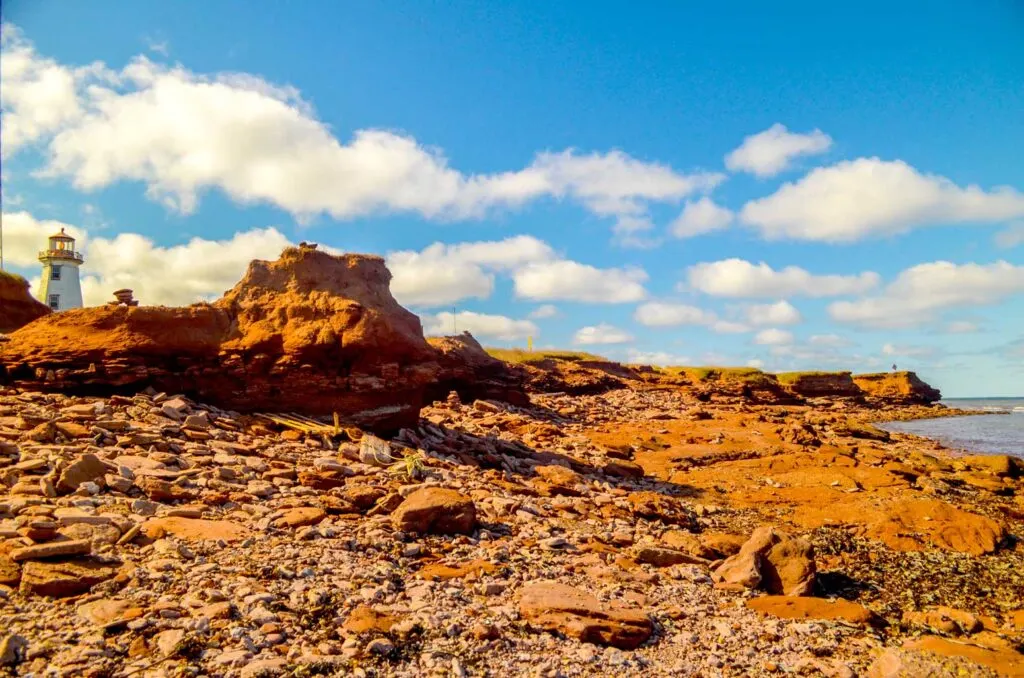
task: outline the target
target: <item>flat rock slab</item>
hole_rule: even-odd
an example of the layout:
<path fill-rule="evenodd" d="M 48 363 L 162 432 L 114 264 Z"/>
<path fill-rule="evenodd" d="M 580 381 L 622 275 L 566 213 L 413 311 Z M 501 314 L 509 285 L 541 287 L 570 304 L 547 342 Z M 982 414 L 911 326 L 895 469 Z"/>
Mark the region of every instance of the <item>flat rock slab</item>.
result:
<path fill-rule="evenodd" d="M 143 616 L 145 609 L 128 600 L 106 599 L 100 599 L 81 605 L 77 610 L 78 614 L 84 619 L 97 626 L 107 628 L 123 625 L 132 620 Z"/>
<path fill-rule="evenodd" d="M 141 529 L 148 538 L 157 539 L 170 535 L 183 539 L 202 540 L 209 540 L 240 541 L 251 535 L 248 528 L 241 524 L 225 520 L 212 520 L 177 517 L 161 517 L 147 520 Z"/>
<path fill-rule="evenodd" d="M 519 599 L 519 609 L 521 616 L 532 624 L 546 630 L 559 632 L 581 641 L 625 649 L 635 649 L 649 638 L 653 631 L 652 621 L 644 614 L 616 603 L 605 603 L 585 592 L 557 582 L 541 582 L 523 587 Z"/>
<path fill-rule="evenodd" d="M 747 600 L 746 606 L 761 613 L 784 619 L 806 619 L 837 620 L 859 625 L 870 625 L 878 622 L 879 618 L 870 610 L 860 605 L 841 599 L 831 601 L 820 598 L 796 596 L 764 596 Z"/>
<path fill-rule="evenodd" d="M 28 561 L 22 571 L 20 590 L 23 594 L 31 594 L 55 597 L 66 597 L 86 592 L 94 586 L 115 576 L 117 568 L 110 564 L 91 558 L 77 558 L 60 562 L 40 561 Z"/>
<path fill-rule="evenodd" d="M 946 639 L 936 636 L 925 636 L 905 641 L 901 648 L 889 649 L 877 658 L 867 672 L 868 678 L 918 678 L 924 676 L 939 678 L 969 676 L 973 678 L 1006 677 L 1024 677 L 1024 655 L 1009 649 L 993 649 Z"/>
<path fill-rule="evenodd" d="M 89 539 L 75 540 L 58 541 L 15 549 L 10 552 L 10 558 L 17 562 L 65 556 L 86 555 L 90 553 L 93 548 Z"/>
<path fill-rule="evenodd" d="M 315 525 L 322 521 L 326 517 L 326 513 L 323 509 L 316 507 L 301 507 L 286 510 L 273 521 L 273 526 L 279 528 L 298 527 Z"/>

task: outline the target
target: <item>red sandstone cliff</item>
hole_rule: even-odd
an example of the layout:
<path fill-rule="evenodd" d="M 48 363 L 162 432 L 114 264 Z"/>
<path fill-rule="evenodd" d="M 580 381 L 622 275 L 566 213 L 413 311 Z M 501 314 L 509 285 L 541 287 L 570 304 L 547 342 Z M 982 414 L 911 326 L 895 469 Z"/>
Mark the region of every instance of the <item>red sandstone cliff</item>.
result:
<path fill-rule="evenodd" d="M 0 333 L 11 332 L 39 318 L 51 313 L 50 309 L 31 296 L 28 281 L 19 276 L 0 271 Z"/>
<path fill-rule="evenodd" d="M 831 397 L 859 398 L 864 395 L 853 379 L 850 372 L 801 372 L 797 373 L 784 373 L 777 376 L 778 381 L 787 389 L 796 395 L 804 398 Z"/>
<path fill-rule="evenodd" d="M 243 279 L 217 302 L 181 308 L 108 306 L 74 310 L 52 315 L 15 333 L 0 350 L 0 377 L 16 384 L 38 388 L 103 391 L 118 387 L 135 389 L 150 385 L 160 390 L 188 393 L 218 406 L 241 411 L 299 411 L 311 414 L 340 413 L 348 422 L 370 428 L 389 429 L 416 424 L 425 386 L 439 373 L 434 353 L 423 337 L 419 319 L 396 302 L 389 292 L 390 275 L 381 257 L 362 255 L 333 256 L 308 247 L 286 249 L 276 262 L 253 261 Z"/>
<path fill-rule="evenodd" d="M 857 386 L 870 398 L 884 400 L 891 403 L 910 404 L 928 404 L 941 400 L 941 392 L 921 380 L 914 372 L 908 371 L 881 373 L 855 375 L 853 379 Z"/>

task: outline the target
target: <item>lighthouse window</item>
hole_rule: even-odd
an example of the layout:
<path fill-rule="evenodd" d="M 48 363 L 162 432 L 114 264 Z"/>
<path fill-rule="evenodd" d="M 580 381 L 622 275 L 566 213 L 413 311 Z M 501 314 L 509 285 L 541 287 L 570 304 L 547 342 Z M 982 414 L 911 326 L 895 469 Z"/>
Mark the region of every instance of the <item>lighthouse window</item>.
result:
<path fill-rule="evenodd" d="M 61 270 L 62 266 L 58 265 L 52 265 L 51 268 L 51 279 L 56 280 L 61 280 Z"/>
<path fill-rule="evenodd" d="M 55 294 L 51 294 L 48 299 L 50 308 L 54 310 L 59 310 L 59 295 Z"/>

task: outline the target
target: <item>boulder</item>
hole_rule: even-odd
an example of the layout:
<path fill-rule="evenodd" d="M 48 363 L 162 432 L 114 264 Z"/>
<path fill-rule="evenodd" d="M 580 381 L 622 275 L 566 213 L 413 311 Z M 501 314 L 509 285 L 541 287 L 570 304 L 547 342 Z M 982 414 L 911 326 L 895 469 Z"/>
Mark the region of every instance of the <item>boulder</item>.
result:
<path fill-rule="evenodd" d="M 519 597 L 519 611 L 523 618 L 533 625 L 545 630 L 558 632 L 581 641 L 631 650 L 645 642 L 653 633 L 653 624 L 645 614 L 613 602 L 605 603 L 588 593 L 560 583 L 548 581 L 530 584 L 523 588 Z"/>
<path fill-rule="evenodd" d="M 436 487 L 428 487 L 414 491 L 392 512 L 392 522 L 396 530 L 426 534 L 470 534 L 476 527 L 476 512 L 474 503 L 470 498 L 454 490 Z"/>
<path fill-rule="evenodd" d="M 772 527 L 767 526 L 756 529 L 737 554 L 729 557 L 712 572 L 712 578 L 722 588 L 760 588 L 770 593 L 793 596 L 806 596 L 812 594 L 816 579 L 816 567 L 812 545 L 804 539 L 794 538 Z"/>
<path fill-rule="evenodd" d="M 38 301 L 31 295 L 29 282 L 20 276 L 0 270 L 0 333 L 7 333 L 12 332 L 33 321 L 51 313 L 51 309 Z"/>
<path fill-rule="evenodd" d="M 13 333 L 0 349 L 0 380 L 34 390 L 141 390 L 148 385 L 160 391 L 189 394 L 216 406 L 237 411 L 294 411 L 312 415 L 339 414 L 345 423 L 387 432 L 416 424 L 426 385 L 438 378 L 437 352 L 426 343 L 418 317 L 400 306 L 389 293 L 390 274 L 381 257 L 352 254 L 335 256 L 304 246 L 286 249 L 277 261 L 253 261 L 243 279 L 217 302 L 180 308 L 112 305 L 79 309 L 50 315 Z"/>

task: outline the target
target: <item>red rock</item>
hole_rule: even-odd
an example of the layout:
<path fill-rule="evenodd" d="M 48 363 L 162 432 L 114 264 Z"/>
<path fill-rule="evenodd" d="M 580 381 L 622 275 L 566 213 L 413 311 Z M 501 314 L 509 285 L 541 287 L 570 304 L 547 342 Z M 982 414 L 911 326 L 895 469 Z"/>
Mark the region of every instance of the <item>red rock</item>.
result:
<path fill-rule="evenodd" d="M 147 520 L 143 525 L 142 532 L 151 539 L 157 539 L 170 535 L 183 539 L 237 541 L 242 540 L 249 536 L 249 530 L 242 524 L 224 520 L 216 520 L 196 519 L 180 517 L 161 517 Z"/>
<path fill-rule="evenodd" d="M 950 677 L 970 676 L 980 678 L 989 676 L 1024 677 L 1024 655 L 1009 649 L 992 649 L 973 644 L 954 641 L 935 636 L 924 636 L 905 641 L 901 648 L 888 650 L 878 657 L 868 670 L 867 678 L 918 678 L 923 676 Z"/>
<path fill-rule="evenodd" d="M 519 597 L 519 610 L 524 619 L 542 629 L 559 632 L 584 642 L 613 646 L 622 649 L 635 649 L 649 638 L 653 631 L 653 624 L 645 614 L 616 603 L 605 603 L 590 594 L 557 582 L 541 582 L 524 586 Z"/>
<path fill-rule="evenodd" d="M 22 277 L 0 270 L 0 333 L 10 333 L 35 320 L 51 313 L 51 309 L 38 301 L 31 295 L 29 282 Z"/>
<path fill-rule="evenodd" d="M 896 372 L 854 375 L 853 381 L 869 398 L 882 400 L 891 404 L 931 404 L 941 399 L 941 393 L 918 378 L 914 372 L 904 371 Z"/>
<path fill-rule="evenodd" d="M 491 357 L 470 333 L 464 331 L 461 335 L 429 338 L 429 343 L 436 352 L 436 359 L 440 367 L 440 374 L 427 388 L 426 401 L 444 400 L 452 390 L 458 394 L 462 402 L 470 403 L 476 400 L 497 400 L 520 406 L 528 406 L 530 401 L 524 389 L 525 369 Z"/>
<path fill-rule="evenodd" d="M 323 509 L 315 507 L 299 507 L 285 510 L 282 515 L 277 518 L 272 522 L 274 526 L 280 528 L 309 526 L 318 524 L 326 517 L 326 513 Z"/>
<path fill-rule="evenodd" d="M 873 612 L 862 606 L 842 599 L 831 601 L 820 598 L 808 597 L 778 596 L 769 595 L 746 600 L 746 606 L 764 614 L 786 619 L 806 619 L 839 620 L 858 625 L 869 625 L 878 623 L 880 619 Z"/>
<path fill-rule="evenodd" d="M 104 477 L 110 470 L 95 454 L 83 454 L 83 455 L 63 469 L 56 485 L 57 490 L 66 493 L 74 492 L 84 482 L 94 482 Z"/>
<path fill-rule="evenodd" d="M 358 635 L 378 633 L 385 634 L 389 632 L 397 620 L 393 616 L 364 605 L 360 605 L 353 610 L 342 626 L 344 630 L 352 634 Z"/>
<path fill-rule="evenodd" d="M 813 547 L 806 540 L 794 538 L 772 527 L 765 526 L 755 530 L 737 554 L 728 558 L 712 572 L 713 581 L 724 587 L 761 588 L 770 593 L 797 596 L 810 595 L 814 589 L 816 574 Z"/>
<path fill-rule="evenodd" d="M 20 583 L 20 591 L 24 594 L 31 594 L 56 597 L 66 597 L 86 592 L 94 586 L 115 576 L 116 571 L 115 567 L 92 558 L 76 558 L 60 562 L 38 561 L 27 562 L 23 568 Z"/>
<path fill-rule="evenodd" d="M 392 513 L 392 522 L 396 530 L 426 534 L 469 534 L 476 528 L 476 512 L 474 503 L 470 498 L 454 490 L 435 487 L 429 487 L 417 490 L 408 496 Z"/>
<path fill-rule="evenodd" d="M 276 262 L 254 261 L 241 281 L 216 302 L 182 308 L 107 306 L 78 309 L 48 316 L 16 332 L 0 348 L 1 379 L 34 389 L 153 387 L 166 392 L 188 392 L 213 405 L 240 411 L 294 411 L 317 415 L 339 413 L 348 424 L 384 430 L 416 425 L 425 387 L 438 376 L 437 353 L 426 343 L 418 317 L 400 306 L 389 293 L 390 275 L 381 257 L 363 255 L 333 256 L 310 247 L 287 248 Z"/>

